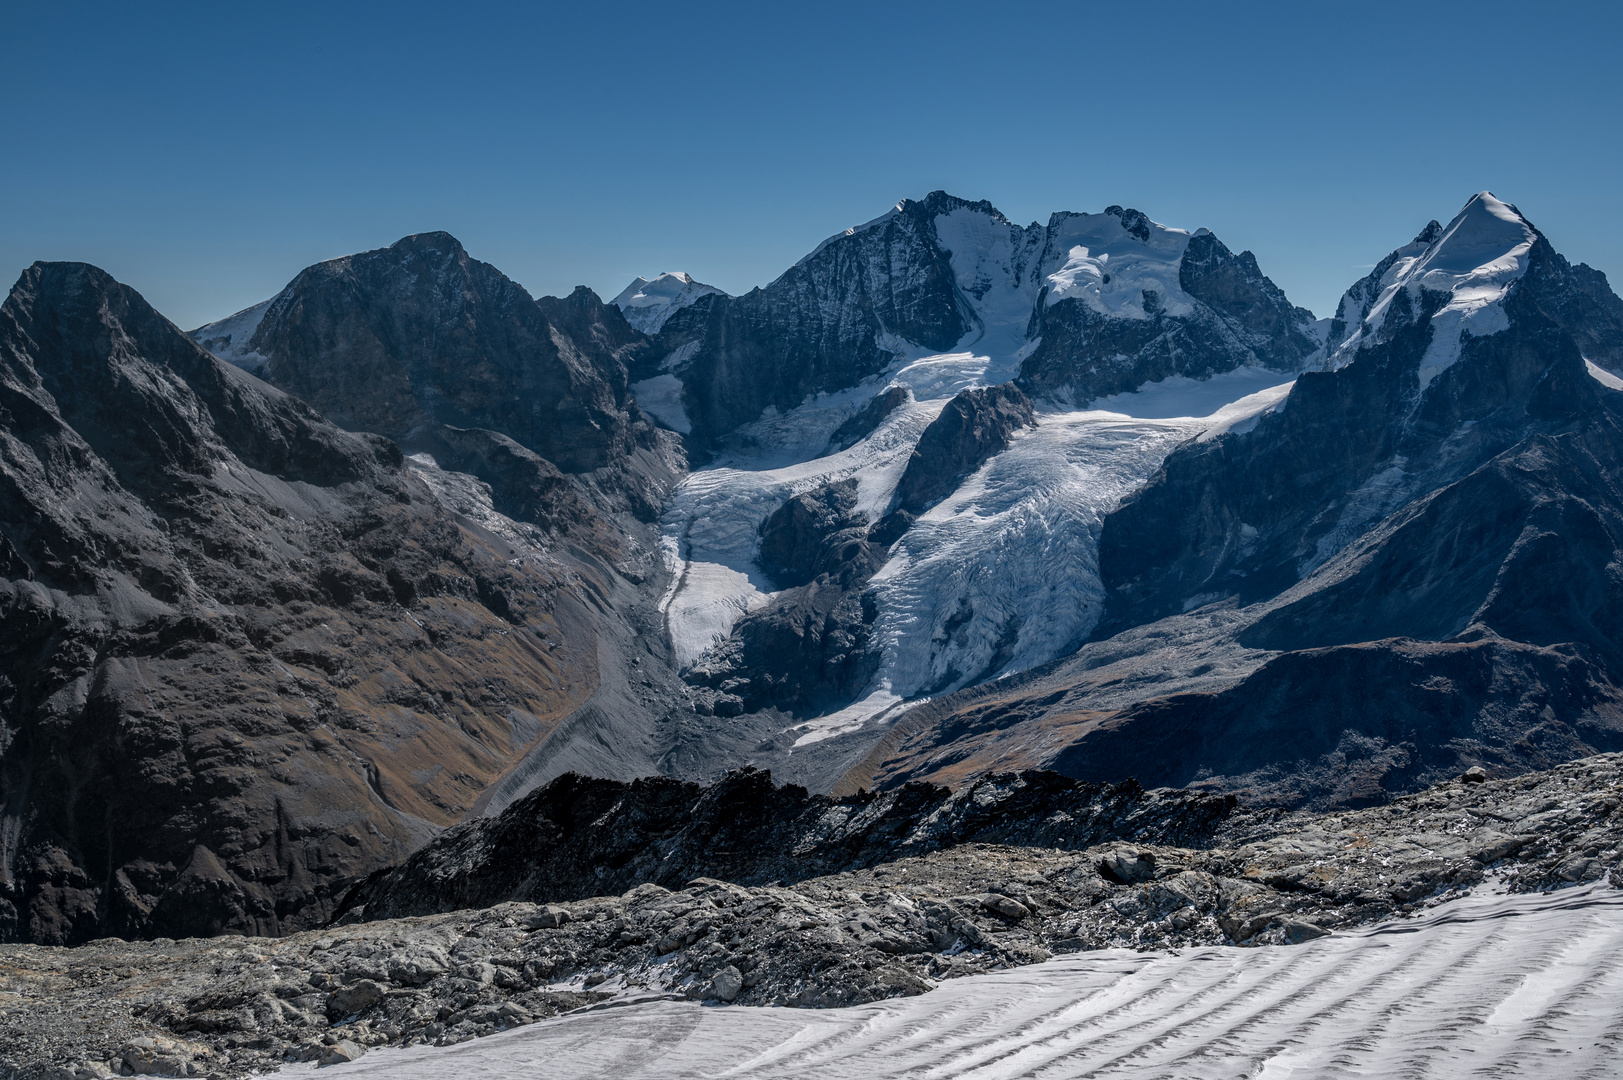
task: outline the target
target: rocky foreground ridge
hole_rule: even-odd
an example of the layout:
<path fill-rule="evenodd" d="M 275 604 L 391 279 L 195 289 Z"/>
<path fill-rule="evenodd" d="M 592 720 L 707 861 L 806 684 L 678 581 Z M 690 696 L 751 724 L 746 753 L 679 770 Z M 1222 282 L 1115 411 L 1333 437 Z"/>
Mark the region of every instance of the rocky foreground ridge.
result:
<path fill-rule="evenodd" d="M 1225 943 L 1277 947 L 1444 903 L 1475 886 L 1537 891 L 1606 878 L 1616 886 L 1623 842 L 1623 755 L 1601 755 L 1517 778 L 1493 780 L 1478 771 L 1380 807 L 1330 814 L 1253 810 L 1204 794 L 1076 784 L 1048 773 L 1001 774 L 952 796 L 919 784 L 909 788 L 914 814 L 895 796 L 819 800 L 743 772 L 704 790 L 674 822 L 650 822 L 649 785 L 618 785 L 591 824 L 594 837 L 644 835 L 629 878 L 605 862 L 605 879 L 632 886 L 615 895 L 548 898 L 516 881 L 512 898 L 488 907 L 366 922 L 354 911 L 336 926 L 277 939 L 229 937 L 136 943 L 107 939 L 72 949 L 34 946 L 0 947 L 0 1068 L 24 1078 L 144 1074 L 241 1076 L 301 1060 L 345 1061 L 376 1045 L 450 1044 L 627 994 L 667 994 L 724 1003 L 826 1007 L 925 992 L 938 980 L 1100 947 L 1151 949 Z M 711 841 L 704 815 L 742 792 L 800 805 L 813 874 L 742 885 L 706 876 L 665 886 L 654 882 L 670 833 Z M 495 868 L 499 822 L 453 833 L 428 849 L 474 878 Z M 793 863 L 770 826 L 752 852 L 758 875 Z M 539 809 L 533 798 L 509 809 L 508 827 Z M 432 907 L 444 894 L 420 887 L 416 903 Z M 548 789 L 554 798 L 582 782 L 564 777 Z M 825 873 L 835 849 L 847 853 L 847 866 Z"/>

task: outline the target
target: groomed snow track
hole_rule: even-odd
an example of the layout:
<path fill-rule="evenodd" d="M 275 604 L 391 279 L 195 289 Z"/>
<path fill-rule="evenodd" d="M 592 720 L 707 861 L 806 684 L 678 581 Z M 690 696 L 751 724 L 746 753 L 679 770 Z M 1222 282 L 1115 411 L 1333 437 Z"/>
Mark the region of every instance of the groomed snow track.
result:
<path fill-rule="evenodd" d="M 726 1077 L 885 1080 L 896 1078 L 1130 1077 L 1134 1078 L 1559 1077 L 1563 1080 L 1623 1076 L 1623 892 L 1601 884 L 1540 895 L 1474 895 L 1414 919 L 1283 948 L 1210 947 L 1169 954 L 1114 951 L 1078 955 L 1007 972 L 949 981 L 924 996 L 827 1011 L 709 1006 L 661 999 L 597 1008 L 454 1047 L 374 1052 L 356 1063 L 322 1070 L 331 1076 L 551 1080 Z"/>

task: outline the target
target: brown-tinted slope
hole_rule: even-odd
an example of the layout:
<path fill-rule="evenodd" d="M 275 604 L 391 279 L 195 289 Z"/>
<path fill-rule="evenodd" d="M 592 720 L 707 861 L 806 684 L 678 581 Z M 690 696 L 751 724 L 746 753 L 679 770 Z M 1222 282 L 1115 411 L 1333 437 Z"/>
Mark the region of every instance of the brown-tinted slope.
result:
<path fill-rule="evenodd" d="M 509 542 L 445 511 L 388 439 L 342 432 L 296 400 L 209 356 L 122 284 L 84 264 L 37 264 L 24 274 L 0 310 L 0 940 L 70 943 L 107 935 L 278 933 L 320 922 L 350 881 L 402 857 L 431 832 L 458 819 L 487 785 L 595 687 L 590 570 Z"/>

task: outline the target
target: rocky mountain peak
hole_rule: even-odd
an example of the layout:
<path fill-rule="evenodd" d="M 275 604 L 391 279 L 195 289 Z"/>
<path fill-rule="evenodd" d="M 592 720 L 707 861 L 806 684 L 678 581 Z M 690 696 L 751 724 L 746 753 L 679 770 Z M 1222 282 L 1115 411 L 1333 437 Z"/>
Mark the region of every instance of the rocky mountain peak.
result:
<path fill-rule="evenodd" d="M 1143 212 L 1133 209 L 1125 209 L 1117 204 L 1106 208 L 1104 213 L 1119 219 L 1125 232 L 1147 243 L 1151 234 L 1151 222 Z"/>
<path fill-rule="evenodd" d="M 569 297 L 536 299 L 494 267 L 472 258 L 450 233 L 428 232 L 406 237 L 388 247 L 318 264 L 301 272 L 273 301 L 193 332 L 192 338 L 306 400 L 349 430 L 377 431 L 454 469 L 471 471 L 493 485 L 507 510 L 548 504 L 537 523 L 568 518 L 550 499 L 537 501 L 539 488 L 563 492 L 544 468 L 516 488 L 511 469 L 492 471 L 494 459 L 515 460 L 503 446 L 470 447 L 468 431 L 497 433 L 569 474 L 591 474 L 606 506 L 655 514 L 660 484 L 626 469 L 630 457 L 647 451 L 660 458 L 662 441 L 627 396 L 628 369 L 649 346 L 646 338 L 590 290 L 580 286 Z M 668 477 L 669 464 L 651 469 Z"/>
<path fill-rule="evenodd" d="M 386 250 L 415 255 L 431 255 L 438 254 L 460 257 L 466 256 L 466 250 L 459 240 L 447 231 L 430 231 L 406 236 L 389 246 Z"/>

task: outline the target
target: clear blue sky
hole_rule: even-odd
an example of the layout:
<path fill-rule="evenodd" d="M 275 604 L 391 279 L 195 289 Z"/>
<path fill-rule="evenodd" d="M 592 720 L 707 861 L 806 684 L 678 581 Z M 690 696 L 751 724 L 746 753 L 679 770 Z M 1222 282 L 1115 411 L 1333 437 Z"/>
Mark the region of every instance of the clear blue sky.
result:
<path fill-rule="evenodd" d="M 1519 205 L 1564 253 L 1623 279 L 1623 228 L 1618 213 L 1623 144 L 1620 4 L 1296 3 L 1288 4 L 445 4 L 112 4 L 10 0 L 0 16 L 0 275 L 8 280 L 34 259 L 79 259 L 101 264 L 186 328 L 270 296 L 305 264 L 443 228 L 538 295 L 587 284 L 609 298 L 635 275 L 680 269 L 735 293 L 769 281 L 827 235 L 936 188 L 991 201 L 1018 222 L 1121 202 L 1172 226 L 1211 228 L 1235 250 L 1248 247 L 1295 301 L 1327 315 L 1340 291 L 1383 254 L 1484 187 Z"/>

